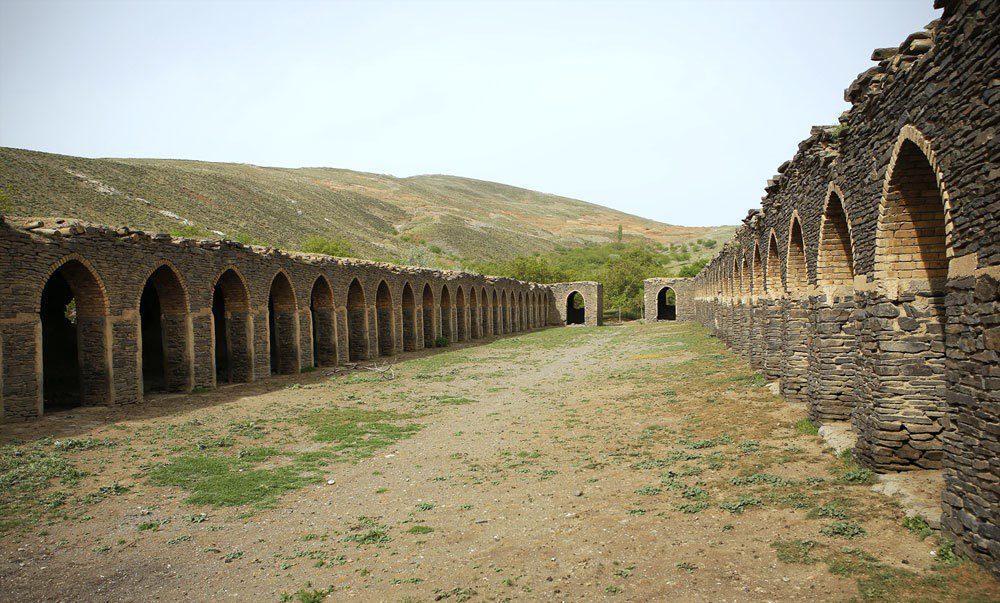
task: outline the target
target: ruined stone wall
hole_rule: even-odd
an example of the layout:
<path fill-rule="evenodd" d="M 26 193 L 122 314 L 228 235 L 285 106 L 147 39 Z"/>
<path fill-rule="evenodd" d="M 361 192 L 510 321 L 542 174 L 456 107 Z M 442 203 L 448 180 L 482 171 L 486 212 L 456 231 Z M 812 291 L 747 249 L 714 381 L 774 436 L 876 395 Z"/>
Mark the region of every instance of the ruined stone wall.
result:
<path fill-rule="evenodd" d="M 675 294 L 675 318 L 669 320 L 691 321 L 697 320 L 693 286 L 693 280 L 686 278 L 652 278 L 643 280 L 644 288 L 644 317 L 647 322 L 654 322 L 658 320 L 667 320 L 658 318 L 660 307 L 660 295 L 666 287 L 672 289 Z"/>
<path fill-rule="evenodd" d="M 598 326 L 603 324 L 603 285 L 597 282 L 589 281 L 562 283 L 547 285 L 551 292 L 551 300 L 547 306 L 547 324 L 567 324 L 568 317 L 567 313 L 570 297 L 574 293 L 578 293 L 583 297 L 584 303 L 583 324 L 590 326 Z"/>
<path fill-rule="evenodd" d="M 538 328 L 555 322 L 544 312 L 555 305 L 554 291 L 563 296 L 564 288 L 459 272 L 429 270 L 318 255 L 296 254 L 224 241 L 199 241 L 63 221 L 10 223 L 0 222 L 0 421 L 37 417 L 60 404 L 106 405 L 141 402 L 151 391 L 188 391 L 196 387 L 215 387 L 218 381 L 241 382 L 258 380 L 274 373 L 295 373 L 308 367 L 370 359 L 433 346 L 437 337 L 461 341 Z M 600 309 L 599 284 L 587 282 L 580 290 Z M 144 307 L 148 299 L 157 306 Z"/>
<path fill-rule="evenodd" d="M 781 165 L 766 186 L 761 208 L 751 211 L 733 239 L 693 281 L 697 317 L 771 379 L 780 380 L 783 395 L 805 402 L 814 422 L 850 421 L 859 439 L 854 452 L 859 462 L 880 472 L 923 468 L 944 469 L 943 527 L 962 553 L 1000 573 L 1000 367 L 997 360 L 1000 347 L 1000 225 L 997 218 L 997 102 L 996 67 L 1000 62 L 1000 3 L 982 0 L 938 1 L 943 16 L 893 48 L 874 51 L 876 66 L 861 74 L 844 93 L 851 106 L 835 126 L 814 127 L 793 158 Z"/>

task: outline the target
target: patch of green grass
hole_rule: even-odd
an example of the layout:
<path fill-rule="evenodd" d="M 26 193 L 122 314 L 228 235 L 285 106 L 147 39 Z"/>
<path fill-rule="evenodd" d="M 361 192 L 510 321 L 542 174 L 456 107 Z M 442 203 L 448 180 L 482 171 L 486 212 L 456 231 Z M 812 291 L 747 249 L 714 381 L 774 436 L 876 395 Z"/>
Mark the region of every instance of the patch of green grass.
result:
<path fill-rule="evenodd" d="M 434 532 L 434 528 L 428 526 L 420 525 L 416 525 L 408 528 L 408 533 L 415 534 L 428 534 Z"/>
<path fill-rule="evenodd" d="M 874 481 L 875 473 L 868 469 L 862 468 L 849 470 L 842 474 L 841 479 L 846 482 L 856 484 L 869 484 Z"/>
<path fill-rule="evenodd" d="M 416 424 L 396 425 L 395 423 L 412 417 L 414 415 L 392 411 L 380 411 L 355 408 L 345 408 L 336 407 L 314 411 L 304 416 L 299 422 L 314 429 L 314 441 L 333 443 L 331 450 L 354 459 L 369 457 L 377 450 L 403 439 L 410 437 L 420 430 L 420 426 Z"/>
<path fill-rule="evenodd" d="M 53 511 L 65 504 L 68 497 L 61 493 L 42 494 L 55 482 L 67 487 L 75 487 L 86 473 L 78 469 L 61 453 L 67 446 L 50 446 L 50 440 L 40 440 L 29 445 L 21 447 L 13 445 L 0 446 L 0 533 L 35 522 L 42 513 Z M 91 449 L 89 444 L 84 445 L 76 444 L 69 449 Z"/>
<path fill-rule="evenodd" d="M 656 486 L 648 485 L 639 488 L 635 490 L 635 494 L 646 495 L 658 495 L 662 493 L 662 489 Z"/>
<path fill-rule="evenodd" d="M 818 435 L 818 427 L 808 418 L 804 418 L 795 423 L 795 428 L 797 432 L 808 435 Z"/>
<path fill-rule="evenodd" d="M 933 531 L 924 517 L 917 515 L 903 518 L 902 526 L 917 536 L 920 540 L 924 540 L 929 536 L 933 534 Z"/>
<path fill-rule="evenodd" d="M 812 564 L 816 563 L 820 560 L 810 555 L 819 543 L 811 540 L 779 540 L 772 543 L 772 546 L 775 550 L 779 560 L 786 563 L 803 564 Z"/>
<path fill-rule="evenodd" d="M 863 527 L 856 523 L 844 520 L 838 520 L 820 529 L 820 533 L 827 536 L 851 539 L 863 536 L 867 533 Z"/>
<path fill-rule="evenodd" d="M 378 523 L 375 519 L 364 516 L 358 517 L 358 524 L 351 527 L 351 533 L 342 540 L 345 542 L 351 542 L 356 543 L 359 547 L 363 546 L 374 545 L 379 546 L 387 543 L 392 540 L 388 533 L 388 529 L 386 525 Z"/>
<path fill-rule="evenodd" d="M 730 480 L 731 484 L 737 486 L 760 485 L 767 485 L 775 487 L 782 487 L 794 485 L 796 481 L 770 474 L 758 473 L 747 476 L 735 477 Z"/>
<path fill-rule="evenodd" d="M 186 455 L 174 459 L 168 463 L 154 467 L 149 474 L 149 481 L 155 485 L 180 487 L 192 493 L 184 502 L 195 505 L 236 506 L 251 504 L 260 507 L 272 507 L 281 495 L 319 481 L 321 477 L 313 471 L 308 462 L 298 463 L 267 469 L 254 469 L 236 459 L 209 455 Z"/>
<path fill-rule="evenodd" d="M 439 403 L 447 405 L 466 405 L 475 403 L 478 401 L 473 399 L 462 397 L 443 396 L 435 397 Z"/>
<path fill-rule="evenodd" d="M 742 496 L 736 500 L 720 503 L 719 507 L 734 514 L 741 514 L 747 509 L 756 506 L 762 506 L 762 501 L 756 497 Z"/>
<path fill-rule="evenodd" d="M 690 562 L 680 562 L 675 564 L 676 568 L 687 572 L 688 573 L 692 573 L 699 568 L 697 565 Z"/>
<path fill-rule="evenodd" d="M 708 502 L 692 502 L 690 503 L 686 503 L 680 504 L 675 507 L 678 511 L 688 514 L 696 514 L 708 508 Z"/>
<path fill-rule="evenodd" d="M 807 518 L 813 519 L 818 518 L 827 518 L 845 520 L 849 518 L 849 513 L 840 502 L 833 501 L 822 505 L 813 509 L 807 514 Z"/>

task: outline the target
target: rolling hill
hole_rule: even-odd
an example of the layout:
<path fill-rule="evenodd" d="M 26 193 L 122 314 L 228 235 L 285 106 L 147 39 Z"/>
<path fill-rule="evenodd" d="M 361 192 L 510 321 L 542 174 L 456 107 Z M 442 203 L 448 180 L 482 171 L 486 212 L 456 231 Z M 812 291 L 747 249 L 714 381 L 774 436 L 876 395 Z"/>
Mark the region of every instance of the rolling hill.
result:
<path fill-rule="evenodd" d="M 332 168 L 279 168 L 183 160 L 137 159 L 91 159 L 0 147 L 0 186 L 8 198 L 6 213 L 21 216 L 65 216 L 92 222 L 195 237 L 222 238 L 298 250 L 307 236 L 344 238 L 358 257 L 438 267 L 455 267 L 467 262 L 495 261 L 568 247 L 616 241 L 619 224 L 625 241 L 679 244 L 698 239 L 724 241 L 730 237 L 735 227 L 698 228 L 669 225 L 582 201 L 491 182 L 444 175 L 424 175 L 404 178 Z"/>

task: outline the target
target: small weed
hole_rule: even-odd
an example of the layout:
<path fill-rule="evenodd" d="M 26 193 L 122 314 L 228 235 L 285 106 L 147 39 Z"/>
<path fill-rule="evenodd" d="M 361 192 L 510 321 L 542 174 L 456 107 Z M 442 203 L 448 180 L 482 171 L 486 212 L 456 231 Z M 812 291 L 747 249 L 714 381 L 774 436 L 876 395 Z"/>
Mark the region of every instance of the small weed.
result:
<path fill-rule="evenodd" d="M 811 540 L 793 540 L 783 541 L 779 540 L 772 543 L 772 546 L 775 550 L 779 560 L 786 563 L 809 564 L 813 564 L 819 561 L 817 558 L 810 556 L 817 543 Z"/>
<path fill-rule="evenodd" d="M 827 536 L 836 537 L 840 537 L 850 539 L 866 535 L 866 530 L 858 524 L 849 521 L 839 520 L 821 528 L 820 533 Z"/>
<path fill-rule="evenodd" d="M 841 477 L 842 480 L 849 483 L 858 484 L 871 484 L 874 480 L 874 474 L 871 470 L 862 468 L 863 469 L 854 469 L 846 471 Z"/>
<path fill-rule="evenodd" d="M 912 532 L 921 540 L 923 540 L 934 533 L 933 531 L 924 517 L 917 515 L 905 517 L 902 522 L 902 526 Z"/>
<path fill-rule="evenodd" d="M 650 485 L 647 485 L 633 491 L 637 494 L 644 495 L 658 495 L 662 493 L 662 489 L 658 487 Z"/>
<path fill-rule="evenodd" d="M 622 593 L 623 589 L 621 587 L 614 585 L 610 585 L 605 588 L 605 592 L 610 595 L 614 596 Z"/>
<path fill-rule="evenodd" d="M 743 496 L 734 501 L 724 502 L 719 505 L 721 509 L 726 510 L 734 514 L 741 514 L 747 509 L 754 506 L 760 506 L 763 504 L 759 498 Z"/>
<path fill-rule="evenodd" d="M 698 569 L 698 566 L 692 563 L 688 562 L 681 562 L 674 564 L 677 569 L 683 570 L 690 574 L 691 573 Z"/>
<path fill-rule="evenodd" d="M 811 435 L 818 435 L 818 427 L 808 418 L 804 418 L 795 423 L 795 427 L 796 431 L 802 434 Z"/>
<path fill-rule="evenodd" d="M 434 532 L 434 529 L 428 526 L 421 525 L 417 525 L 409 528 L 408 533 L 415 534 L 426 534 Z"/>

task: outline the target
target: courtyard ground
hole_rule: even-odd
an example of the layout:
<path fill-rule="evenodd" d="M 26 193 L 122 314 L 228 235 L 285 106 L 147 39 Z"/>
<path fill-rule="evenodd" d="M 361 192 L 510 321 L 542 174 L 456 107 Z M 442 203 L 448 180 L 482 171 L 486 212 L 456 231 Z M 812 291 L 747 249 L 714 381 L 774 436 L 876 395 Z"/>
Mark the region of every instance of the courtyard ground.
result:
<path fill-rule="evenodd" d="M 394 365 L 395 380 L 370 371 L 318 371 L 183 396 L 159 396 L 137 407 L 82 409 L 0 429 L 0 599 L 10 601 L 244 600 L 249 601 L 479 601 L 514 600 L 813 601 L 818 600 L 997 601 L 1000 590 L 988 573 L 959 559 L 919 520 L 907 520 L 895 502 L 871 490 L 872 475 L 826 448 L 803 411 L 773 395 L 759 376 L 695 323 L 629 324 L 623 326 L 554 328 L 439 352 L 408 353 Z"/>

